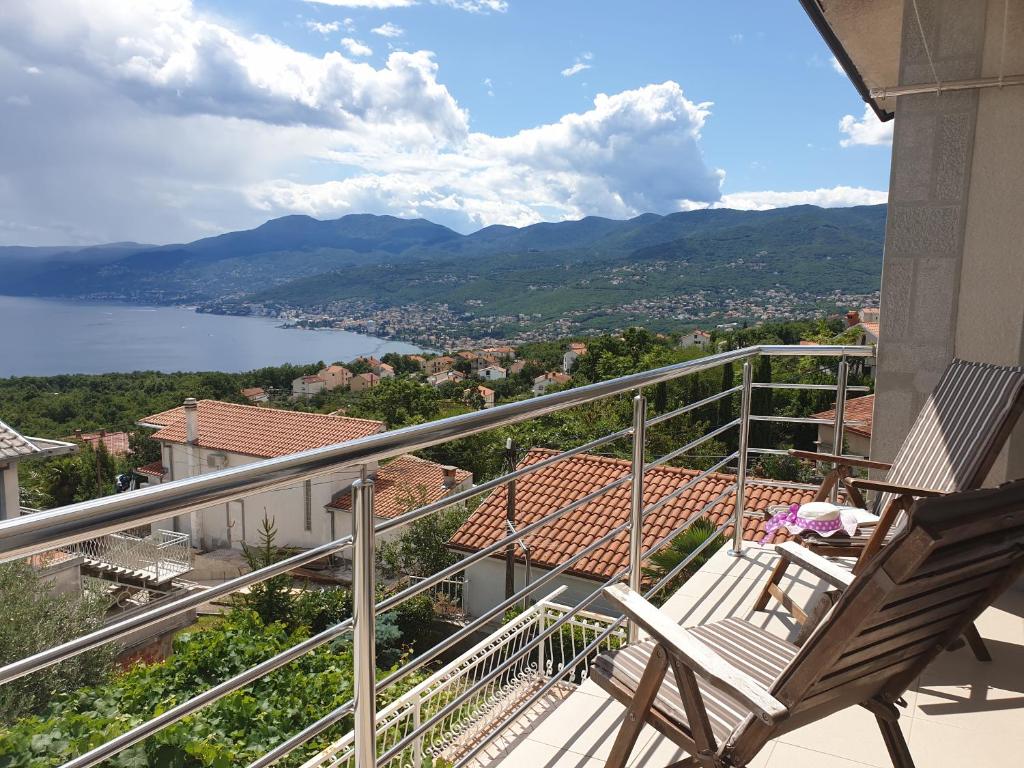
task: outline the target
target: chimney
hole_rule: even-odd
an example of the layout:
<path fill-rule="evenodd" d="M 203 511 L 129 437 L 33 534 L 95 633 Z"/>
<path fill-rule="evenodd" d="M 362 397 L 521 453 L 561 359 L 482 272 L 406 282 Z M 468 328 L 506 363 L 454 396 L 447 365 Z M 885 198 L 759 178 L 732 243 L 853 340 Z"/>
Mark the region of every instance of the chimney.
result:
<path fill-rule="evenodd" d="M 847 312 L 846 317 L 847 327 L 852 327 L 860 323 L 860 319 L 859 314 L 856 310 L 851 310 Z"/>
<path fill-rule="evenodd" d="M 83 434 L 81 429 L 74 429 L 74 434 L 77 439 L 81 439 Z"/>
<path fill-rule="evenodd" d="M 456 474 L 457 468 L 454 466 L 446 465 L 442 467 L 443 473 L 443 487 L 450 489 L 456 484 Z"/>
<path fill-rule="evenodd" d="M 105 428 L 101 428 L 99 432 L 99 437 L 102 438 L 106 436 L 106 432 Z"/>
<path fill-rule="evenodd" d="M 186 426 L 186 442 L 195 445 L 198 441 L 199 436 L 198 419 L 198 408 L 196 398 L 189 397 L 184 400 L 184 407 Z"/>

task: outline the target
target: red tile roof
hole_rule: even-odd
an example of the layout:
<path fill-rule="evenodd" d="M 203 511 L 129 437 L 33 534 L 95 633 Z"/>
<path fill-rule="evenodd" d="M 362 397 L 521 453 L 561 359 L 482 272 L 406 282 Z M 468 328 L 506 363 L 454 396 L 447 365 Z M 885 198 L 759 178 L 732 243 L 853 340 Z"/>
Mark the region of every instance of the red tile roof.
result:
<path fill-rule="evenodd" d="M 161 461 L 158 460 L 139 467 L 134 470 L 138 473 L 159 477 L 163 477 L 167 472 Z"/>
<path fill-rule="evenodd" d="M 94 449 L 101 441 L 110 455 L 125 455 L 131 452 L 129 433 L 121 431 L 119 432 L 105 432 L 102 434 L 98 432 L 92 432 L 79 434 L 66 438 L 69 440 L 89 443 Z"/>
<path fill-rule="evenodd" d="M 626 460 L 581 454 L 527 475 L 516 483 L 516 521 L 521 528 L 629 473 L 631 464 Z M 627 520 L 630 507 L 630 487 L 629 482 L 566 514 L 527 537 L 533 563 L 546 568 L 558 565 Z M 646 550 L 699 511 L 735 480 L 731 475 L 713 473 L 647 517 L 644 527 L 643 545 Z M 475 552 L 505 537 L 506 487 L 493 491 L 449 540 L 451 548 Z M 628 532 L 623 532 L 579 562 L 568 571 L 580 576 L 604 580 L 628 564 Z M 815 491 L 774 486 L 768 481 L 758 481 L 747 489 L 746 508 L 761 513 L 770 506 L 811 501 Z M 696 470 L 660 466 L 645 473 L 645 506 L 649 506 L 698 475 Z M 717 526 L 731 519 L 735 498 L 733 493 L 710 509 L 705 516 Z M 744 520 L 744 540 L 761 542 L 766 537 L 762 515 L 747 515 Z M 558 452 L 534 447 L 518 466 L 532 465 Z M 777 543 L 789 537 L 783 530 L 772 540 Z M 723 532 L 727 538 L 732 535 L 732 525 Z"/>
<path fill-rule="evenodd" d="M 349 441 L 384 431 L 385 425 L 379 421 L 236 404 L 213 400 L 200 400 L 197 405 L 199 433 L 198 446 L 265 458 L 275 457 Z M 179 407 L 141 419 L 142 425 L 157 425 L 161 427 L 152 437 L 157 440 L 178 443 L 186 442 L 185 416 L 183 407 Z"/>
<path fill-rule="evenodd" d="M 847 400 L 844 409 L 844 420 L 865 422 L 864 425 L 844 424 L 844 432 L 854 433 L 870 438 L 872 433 L 874 398 L 874 394 L 867 395 Z M 836 415 L 836 408 L 814 414 L 812 418 L 820 418 L 834 420 Z"/>
<path fill-rule="evenodd" d="M 374 478 L 374 510 L 376 517 L 393 518 L 416 507 L 436 501 L 451 493 L 451 488 L 443 485 L 445 466 L 410 455 L 403 455 L 380 468 Z M 326 506 L 331 509 L 351 510 L 351 493 L 346 489 L 333 501 Z M 456 468 L 454 488 L 472 479 L 472 473 Z"/>
<path fill-rule="evenodd" d="M 877 339 L 879 338 L 880 328 L 878 322 L 861 322 L 860 325 L 869 333 Z"/>
<path fill-rule="evenodd" d="M 241 395 L 249 399 L 266 396 L 266 394 L 264 389 L 260 387 L 250 387 L 248 388 L 244 388 L 240 390 Z"/>

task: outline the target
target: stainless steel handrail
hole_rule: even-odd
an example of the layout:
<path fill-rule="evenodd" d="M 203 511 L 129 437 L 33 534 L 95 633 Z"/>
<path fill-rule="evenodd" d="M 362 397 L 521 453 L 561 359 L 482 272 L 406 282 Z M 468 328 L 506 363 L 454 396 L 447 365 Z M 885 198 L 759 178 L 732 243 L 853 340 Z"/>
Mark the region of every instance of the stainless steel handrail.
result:
<path fill-rule="evenodd" d="M 488 430 L 520 422 L 695 373 L 762 354 L 771 356 L 868 357 L 873 353 L 870 347 L 836 346 L 789 346 L 763 345 L 734 350 L 534 398 L 378 434 L 343 443 L 175 481 L 122 494 L 118 494 L 0 522 L 0 563 L 62 546 L 224 502 L 346 466 L 382 460 Z"/>
<path fill-rule="evenodd" d="M 827 346 L 797 347 L 762 346 L 731 351 L 554 394 L 332 446 L 41 513 L 0 524 L 0 562 L 217 503 L 344 466 L 374 461 L 635 390 L 634 425 L 427 505 L 372 528 L 364 519 L 372 510 L 372 487 L 364 476 L 362 542 L 357 555 L 363 599 L 357 615 L 196 696 L 67 763 L 65 768 L 83 768 L 98 762 L 353 628 L 358 659 L 372 658 L 373 621 L 358 620 L 389 609 L 431 587 L 438 578 L 460 570 L 626 482 L 632 484 L 631 518 L 504 602 L 512 605 L 561 573 L 595 547 L 629 529 L 639 533 L 643 519 L 683 492 L 679 488 L 645 509 L 642 505 L 642 473 L 630 472 L 415 585 L 373 605 L 372 580 L 373 538 L 378 534 L 486 492 L 516 478 L 630 435 L 634 437 L 633 463 L 647 471 L 738 425 L 741 430 L 740 450 L 686 482 L 684 490 L 738 457 L 737 483 L 707 504 L 700 515 L 736 490 L 737 504 L 732 520 L 720 526 L 719 533 L 732 523 L 741 537 L 746 448 L 745 432 L 750 422 L 750 358 L 758 354 L 775 355 L 851 357 L 871 356 L 871 348 Z M 167 603 L 131 618 L 0 669 L 0 685 L 210 600 L 351 546 L 353 538 L 348 536 L 195 595 Z M 648 464 L 644 464 L 643 433 L 646 428 L 738 392 L 744 393 L 740 417 Z M 280 746 L 253 765 L 267 765 L 296 746 L 355 710 L 358 768 L 375 766 L 373 691 L 393 684 L 437 654 L 429 651 L 373 686 L 372 670 L 357 683 L 357 698 L 370 706 L 347 703 Z M 744 360 L 744 384 L 647 420 L 641 388 L 707 370 L 739 360 Z M 644 553 L 638 551 L 639 536 L 631 536 L 631 562 L 641 562 L 690 524 L 690 520 Z M 628 576 L 639 587 L 639 569 L 625 568 L 612 581 Z"/>

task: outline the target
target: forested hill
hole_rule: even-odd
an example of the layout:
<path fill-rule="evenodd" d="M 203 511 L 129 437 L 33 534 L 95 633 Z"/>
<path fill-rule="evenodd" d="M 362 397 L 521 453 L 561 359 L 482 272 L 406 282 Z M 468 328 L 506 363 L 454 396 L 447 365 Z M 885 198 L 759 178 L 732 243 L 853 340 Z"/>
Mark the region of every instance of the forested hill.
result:
<path fill-rule="evenodd" d="M 523 227 L 491 226 L 466 236 L 428 221 L 362 214 L 326 221 L 298 215 L 274 219 L 253 230 L 233 232 L 184 244 L 160 246 L 120 243 L 79 249 L 0 247 L 1 293 L 17 295 L 111 298 L 157 302 L 263 301 L 302 307 L 355 298 L 397 306 L 409 303 L 447 303 L 458 312 L 485 303 L 492 312 L 531 312 L 539 306 L 574 311 L 697 292 L 869 292 L 879 289 L 885 205 L 826 209 L 803 205 L 766 211 L 703 210 L 665 215 L 645 214 L 624 222 L 596 217 Z"/>

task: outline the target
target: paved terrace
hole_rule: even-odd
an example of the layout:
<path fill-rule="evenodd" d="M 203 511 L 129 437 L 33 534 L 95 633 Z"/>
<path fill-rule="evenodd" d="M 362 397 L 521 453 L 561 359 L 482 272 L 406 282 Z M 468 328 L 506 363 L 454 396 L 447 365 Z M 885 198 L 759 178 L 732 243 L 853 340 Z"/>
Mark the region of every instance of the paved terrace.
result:
<path fill-rule="evenodd" d="M 900 721 L 918 768 L 1017 765 L 1024 755 L 1024 584 L 1018 584 L 980 617 L 978 626 L 993 656 L 992 663 L 978 663 L 967 648 L 942 654 L 907 692 L 908 709 L 902 711 Z M 624 708 L 592 682 L 588 681 L 570 694 L 556 690 L 489 747 L 478 761 L 479 768 L 597 768 L 604 765 L 622 718 Z M 796 626 L 780 608 L 756 613 L 751 607 L 776 558 L 771 547 L 749 546 L 742 558 L 729 557 L 724 547 L 662 607 L 684 627 L 732 616 L 742 617 L 783 637 L 790 637 Z M 857 706 L 785 735 L 767 745 L 749 768 L 892 768 L 873 715 Z M 649 727 L 640 735 L 629 766 L 664 766 L 686 756 L 679 748 Z M 812 575 L 798 572 L 783 582 L 795 599 L 809 603 L 818 582 Z"/>

